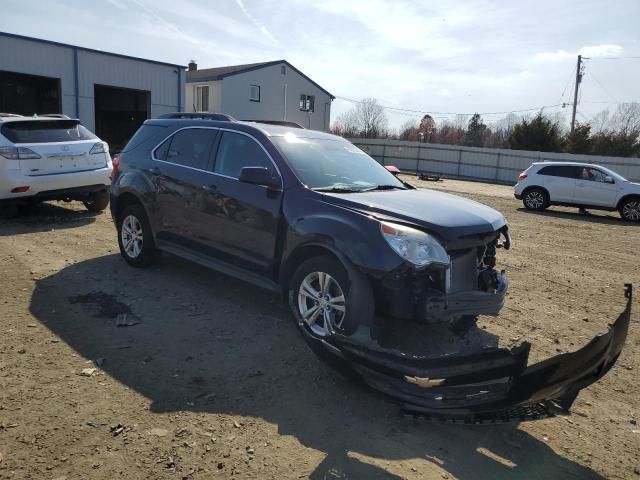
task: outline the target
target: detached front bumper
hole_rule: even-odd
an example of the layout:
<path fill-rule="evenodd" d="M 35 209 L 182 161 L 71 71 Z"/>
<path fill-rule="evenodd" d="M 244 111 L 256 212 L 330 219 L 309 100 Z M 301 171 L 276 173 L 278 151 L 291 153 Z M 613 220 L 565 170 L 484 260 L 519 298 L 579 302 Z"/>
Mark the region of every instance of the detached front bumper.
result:
<path fill-rule="evenodd" d="M 308 342 L 317 353 L 338 368 L 355 374 L 371 387 L 401 403 L 405 412 L 432 419 L 466 423 L 489 423 L 532 420 L 562 414 L 567 414 L 580 390 L 597 381 L 614 365 L 624 346 L 630 321 L 632 293 L 632 285 L 625 285 L 626 307 L 607 332 L 596 336 L 586 345 L 577 351 L 558 355 L 527 367 L 530 344 L 524 343 L 512 349 L 489 348 L 470 355 L 448 355 L 436 357 L 411 356 L 395 350 L 384 349 L 374 342 L 361 330 L 349 337 L 334 335 L 326 339 L 319 339 L 306 332 Z"/>

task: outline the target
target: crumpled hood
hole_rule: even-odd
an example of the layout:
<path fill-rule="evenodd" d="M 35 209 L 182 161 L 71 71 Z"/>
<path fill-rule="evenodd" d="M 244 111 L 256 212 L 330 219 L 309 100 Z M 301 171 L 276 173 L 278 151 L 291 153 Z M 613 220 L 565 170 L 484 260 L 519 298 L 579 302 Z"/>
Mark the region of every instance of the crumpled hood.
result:
<path fill-rule="evenodd" d="M 443 192 L 426 189 L 416 189 L 414 190 L 393 190 L 343 194 L 337 193 L 325 194 L 325 201 L 330 203 L 359 211 L 381 219 L 414 224 L 434 233 L 446 240 L 453 240 L 465 236 L 492 233 L 506 224 L 506 220 L 502 214 L 494 209 L 478 202 Z"/>

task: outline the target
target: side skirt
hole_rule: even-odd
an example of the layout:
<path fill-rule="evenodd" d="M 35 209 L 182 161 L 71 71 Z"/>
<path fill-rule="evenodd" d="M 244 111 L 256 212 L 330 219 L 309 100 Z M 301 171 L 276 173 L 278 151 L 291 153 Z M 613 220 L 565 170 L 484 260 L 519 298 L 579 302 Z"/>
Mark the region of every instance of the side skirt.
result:
<path fill-rule="evenodd" d="M 236 278 L 262 288 L 275 292 L 280 292 L 280 286 L 275 282 L 262 276 L 222 261 L 205 256 L 175 244 L 164 241 L 158 241 L 158 248 L 162 250 L 187 260 L 189 260 L 216 271 Z"/>

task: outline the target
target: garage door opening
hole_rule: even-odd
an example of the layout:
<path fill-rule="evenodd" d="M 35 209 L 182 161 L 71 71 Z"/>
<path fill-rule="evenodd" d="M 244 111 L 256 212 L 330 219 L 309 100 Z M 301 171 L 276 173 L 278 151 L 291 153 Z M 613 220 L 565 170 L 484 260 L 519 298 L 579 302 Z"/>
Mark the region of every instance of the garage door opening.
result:
<path fill-rule="evenodd" d="M 100 138 L 108 143 L 112 153 L 120 151 L 141 125 L 150 115 L 150 92 L 146 91 L 99 85 L 95 85 L 94 95 L 95 101 L 95 117 L 96 133 Z"/>
<path fill-rule="evenodd" d="M 40 76 L 4 71 L 0 71 L 0 112 L 25 115 L 42 114 L 54 114 L 61 113 L 60 92 L 60 80 L 56 78 Z"/>

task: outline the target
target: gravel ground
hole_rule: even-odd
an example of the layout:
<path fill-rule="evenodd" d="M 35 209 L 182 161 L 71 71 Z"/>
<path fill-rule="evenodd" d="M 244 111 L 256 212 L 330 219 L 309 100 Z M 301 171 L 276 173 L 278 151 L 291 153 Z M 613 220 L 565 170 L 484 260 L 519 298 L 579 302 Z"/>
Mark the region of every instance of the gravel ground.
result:
<path fill-rule="evenodd" d="M 478 427 L 435 424 L 399 417 L 397 407 L 351 383 L 324 366 L 302 342 L 284 305 L 272 294 L 165 254 L 160 264 L 144 271 L 128 267 L 118 254 L 114 228 L 109 214 L 91 215 L 75 204 L 43 204 L 19 219 L 0 224 L 0 478 L 35 479 L 194 478 L 311 478 L 315 479 L 378 478 L 506 478 L 640 478 L 639 374 L 639 322 L 633 321 L 625 350 L 614 369 L 603 380 L 580 393 L 571 416 L 522 424 Z M 511 284 L 506 306 L 499 318 L 481 318 L 478 326 L 505 346 L 525 340 L 533 342 L 532 361 L 580 347 L 623 310 L 622 283 L 631 281 L 640 287 L 638 252 L 640 225 L 625 224 L 614 214 L 579 215 L 576 209 L 554 208 L 543 214 L 525 212 L 507 187 L 457 181 L 419 182 L 423 186 L 459 193 L 495 207 L 507 215 L 511 227 L 515 248 L 499 254 L 499 263 L 509 272 Z"/>

